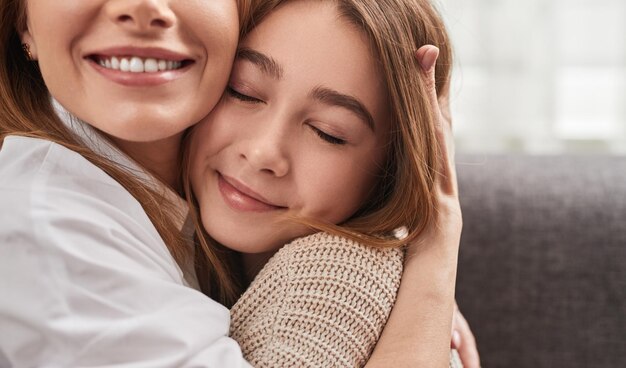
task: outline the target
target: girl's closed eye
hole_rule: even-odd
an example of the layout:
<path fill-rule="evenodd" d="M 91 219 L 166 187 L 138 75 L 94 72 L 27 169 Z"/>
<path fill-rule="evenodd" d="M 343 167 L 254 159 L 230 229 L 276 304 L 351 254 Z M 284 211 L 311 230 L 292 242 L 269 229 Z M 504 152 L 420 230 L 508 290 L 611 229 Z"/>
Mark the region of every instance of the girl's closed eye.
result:
<path fill-rule="evenodd" d="M 327 132 L 311 124 L 308 124 L 309 126 L 318 137 L 323 140 L 331 144 L 336 145 L 344 145 L 348 142 L 346 140 L 335 135 L 327 133 Z"/>
<path fill-rule="evenodd" d="M 227 94 L 232 97 L 243 102 L 250 103 L 264 103 L 264 101 L 260 99 L 250 96 L 240 92 L 231 85 L 228 85 L 226 89 Z"/>

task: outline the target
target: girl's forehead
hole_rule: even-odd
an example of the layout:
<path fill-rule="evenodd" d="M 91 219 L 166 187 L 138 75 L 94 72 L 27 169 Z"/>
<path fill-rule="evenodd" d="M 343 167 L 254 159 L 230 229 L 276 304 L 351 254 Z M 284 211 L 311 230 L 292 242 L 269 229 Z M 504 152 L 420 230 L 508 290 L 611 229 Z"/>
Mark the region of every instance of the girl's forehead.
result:
<path fill-rule="evenodd" d="M 374 117 L 386 115 L 387 103 L 386 90 L 381 71 L 366 34 L 340 16 L 335 2 L 299 1 L 291 1 L 278 8 L 268 15 L 242 42 L 240 47 L 261 53 L 275 65 L 274 69 L 281 70 L 284 83 L 295 82 L 299 87 L 311 89 L 321 86 L 326 87 L 357 98 L 365 105 Z"/>

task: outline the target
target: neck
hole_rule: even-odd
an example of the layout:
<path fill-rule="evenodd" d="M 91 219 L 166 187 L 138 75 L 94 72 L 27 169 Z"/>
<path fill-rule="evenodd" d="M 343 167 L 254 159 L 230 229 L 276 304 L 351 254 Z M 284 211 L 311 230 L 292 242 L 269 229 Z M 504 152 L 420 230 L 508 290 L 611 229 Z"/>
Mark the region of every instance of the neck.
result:
<path fill-rule="evenodd" d="M 277 251 L 269 251 L 271 252 L 250 254 L 251 253 L 241 253 L 241 258 L 243 266 L 243 271 L 245 275 L 245 280 L 247 284 L 251 283 L 260 271 L 269 260 Z"/>
<path fill-rule="evenodd" d="M 180 161 L 179 157 L 180 153 L 183 133 L 157 141 L 145 142 L 131 142 L 112 137 L 112 141 L 126 154 L 140 165 L 172 188 L 177 189 L 180 170 Z"/>

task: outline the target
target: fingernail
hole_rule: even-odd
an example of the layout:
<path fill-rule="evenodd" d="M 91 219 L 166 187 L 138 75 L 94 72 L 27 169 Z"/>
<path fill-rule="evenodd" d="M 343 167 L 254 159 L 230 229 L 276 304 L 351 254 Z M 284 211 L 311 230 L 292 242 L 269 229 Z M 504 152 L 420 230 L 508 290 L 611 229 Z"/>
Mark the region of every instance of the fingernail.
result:
<path fill-rule="evenodd" d="M 455 348 L 459 348 L 461 344 L 461 338 L 460 333 L 456 330 L 454 330 L 452 336 L 452 340 Z"/>
<path fill-rule="evenodd" d="M 433 68 L 439 55 L 439 50 L 437 47 L 433 46 L 427 50 L 421 61 L 421 65 L 424 71 L 428 72 L 432 68 Z"/>

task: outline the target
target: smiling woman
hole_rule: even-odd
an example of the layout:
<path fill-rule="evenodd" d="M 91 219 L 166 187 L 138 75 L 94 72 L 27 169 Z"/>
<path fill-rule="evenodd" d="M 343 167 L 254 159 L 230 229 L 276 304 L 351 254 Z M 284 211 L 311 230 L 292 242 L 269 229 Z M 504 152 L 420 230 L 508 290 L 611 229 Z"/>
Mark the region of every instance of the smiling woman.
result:
<path fill-rule="evenodd" d="M 21 35 L 22 42 L 28 44 L 33 56 L 39 63 L 42 75 L 51 94 L 72 114 L 111 136 L 115 140 L 138 142 L 154 141 L 178 135 L 186 128 L 203 118 L 221 94 L 221 86 L 225 85 L 239 33 L 236 2 L 232 0 L 186 2 L 169 5 L 161 1 L 90 1 L 84 2 L 29 0 L 26 4 L 27 20 Z"/>
<path fill-rule="evenodd" d="M 3 296 L 0 302 L 0 366 L 125 366 L 139 364 L 154 367 L 195 365 L 246 366 L 238 345 L 228 337 L 228 310 L 190 287 L 197 284 L 191 263 L 193 250 L 181 232 L 181 216 L 186 212 L 177 195 L 168 188 L 176 186 L 180 143 L 184 130 L 205 116 L 218 101 L 227 81 L 239 34 L 238 13 L 247 14 L 250 2 L 230 0 L 173 2 L 156 0 L 107 0 L 85 1 L 1 0 L 0 49 L 0 292 Z M 226 271 L 215 256 L 209 262 L 217 280 Z M 194 326 L 202 320 L 213 328 L 198 331 Z M 218 296 L 228 290 L 211 290 Z"/>

